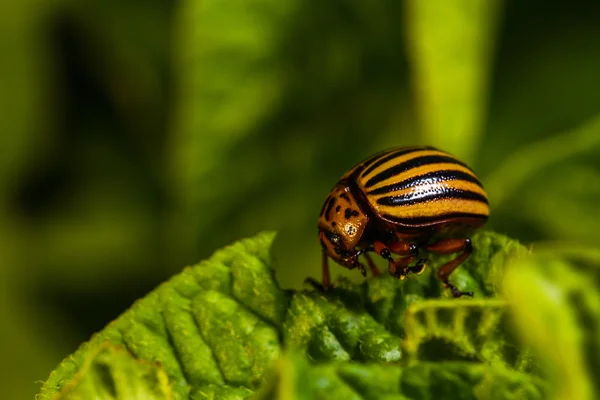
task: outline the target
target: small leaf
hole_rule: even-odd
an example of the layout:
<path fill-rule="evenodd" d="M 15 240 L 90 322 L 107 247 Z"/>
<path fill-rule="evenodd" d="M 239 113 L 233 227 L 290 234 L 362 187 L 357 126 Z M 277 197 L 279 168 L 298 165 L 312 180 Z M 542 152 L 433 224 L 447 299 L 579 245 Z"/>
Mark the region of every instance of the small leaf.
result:
<path fill-rule="evenodd" d="M 101 399 L 144 399 L 169 400 L 173 398 L 167 375 L 160 365 L 138 360 L 123 348 L 114 346 L 107 343 L 100 346 L 97 352 L 90 354 L 84 365 L 69 384 L 64 387 L 62 391 L 52 398 L 56 400 Z"/>
<path fill-rule="evenodd" d="M 566 239 L 583 244 L 600 245 L 600 239 L 596 233 L 600 228 L 600 210 L 598 206 L 600 199 L 600 170 L 590 165 L 574 166 L 564 162 L 547 168 L 539 175 L 539 179 L 531 179 L 527 186 L 519 190 L 519 200 L 521 207 L 515 213 L 517 218 L 535 225 L 547 238 Z M 507 204 L 506 211 L 513 208 Z M 553 179 L 542 179 L 549 176 Z"/>
<path fill-rule="evenodd" d="M 511 155 L 491 174 L 485 180 L 487 193 L 491 203 L 498 206 L 511 197 L 519 193 L 519 189 L 529 180 L 534 178 L 536 174 L 546 170 L 550 166 L 564 160 L 589 151 L 600 146 L 600 115 L 597 115 L 580 126 L 568 131 L 520 148 Z"/>
<path fill-rule="evenodd" d="M 569 399 L 597 399 L 600 393 L 600 264 L 580 262 L 575 264 L 559 256 L 552 250 L 545 250 L 524 258 L 514 260 L 508 269 L 504 282 L 505 291 L 513 313 L 517 327 L 525 342 L 529 343 L 544 362 L 540 364 L 548 375 L 556 391 L 556 398 Z"/>

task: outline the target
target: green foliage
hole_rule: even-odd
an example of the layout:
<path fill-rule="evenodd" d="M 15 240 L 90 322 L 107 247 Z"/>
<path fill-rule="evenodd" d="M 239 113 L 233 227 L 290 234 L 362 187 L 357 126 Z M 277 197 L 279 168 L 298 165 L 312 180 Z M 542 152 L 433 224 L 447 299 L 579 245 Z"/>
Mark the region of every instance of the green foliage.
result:
<path fill-rule="evenodd" d="M 531 345 L 540 356 L 554 388 L 557 398 L 593 399 L 600 395 L 600 293 L 600 264 L 582 261 L 574 262 L 568 258 L 557 257 L 555 251 L 538 251 L 536 255 L 514 261 L 504 279 L 506 297 L 510 303 L 517 326 L 525 342 Z"/>
<path fill-rule="evenodd" d="M 406 0 L 406 21 L 408 40 L 408 49 L 412 59 L 415 93 L 422 132 L 422 140 L 426 143 L 433 143 L 467 161 L 471 161 L 478 146 L 487 109 L 490 64 L 501 2 L 497 0 L 457 0 L 453 1 L 435 0 L 430 1 Z"/>
<path fill-rule="evenodd" d="M 99 399 L 117 399 L 121 400 L 132 399 L 167 400 L 172 398 L 171 390 L 167 376 L 160 365 L 138 360 L 125 350 L 107 344 L 99 346 L 95 353 L 89 354 L 83 365 L 73 378 L 53 399 L 58 400 Z"/>
<path fill-rule="evenodd" d="M 240 242 L 214 254 L 212 258 L 192 268 L 188 268 L 138 302 L 129 310 L 86 343 L 73 355 L 65 360 L 52 374 L 42 389 L 40 398 L 46 399 L 62 388 L 86 362 L 92 353 L 109 342 L 115 345 L 122 345 L 137 358 L 160 364 L 168 376 L 175 399 L 192 398 L 206 392 L 238 393 L 255 389 L 261 384 L 265 373 L 280 353 L 279 332 L 287 302 L 284 293 L 277 287 L 269 267 L 269 250 L 274 234 L 263 234 L 253 239 Z M 227 385 L 238 387 L 230 390 Z"/>
<path fill-rule="evenodd" d="M 546 393 L 539 388 L 543 386 L 539 380 L 518 372 L 501 367 L 467 362 L 450 362 L 438 363 L 422 362 L 406 367 L 395 365 L 340 363 L 330 363 L 313 366 L 300 357 L 296 356 L 282 359 L 277 366 L 277 377 L 258 395 L 259 399 L 283 399 L 287 400 L 330 399 L 374 400 L 378 399 L 395 400 L 430 400 L 443 398 L 460 399 L 546 399 Z"/>
<path fill-rule="evenodd" d="M 594 168 L 581 161 L 568 163 L 569 160 L 585 159 L 585 155 L 600 148 L 600 117 L 596 116 L 578 127 L 524 147 L 516 151 L 486 179 L 486 190 L 492 204 L 499 204 L 498 213 L 510 214 L 509 222 L 524 221 L 535 225 L 552 237 L 598 246 L 600 242 L 596 234 L 600 217 L 596 199 L 600 191 L 600 180 Z M 522 207 L 514 207 L 515 202 L 519 202 Z"/>
<path fill-rule="evenodd" d="M 600 261 L 581 257 L 600 245 L 600 148 L 599 144 L 600 70 L 598 7 L 593 1 L 573 7 L 569 2 L 508 2 L 478 0 L 288 1 L 90 1 L 35 0 L 22 2 L 0 2 L 0 149 L 0 326 L 0 352 L 8 369 L 0 378 L 4 398 L 30 398 L 38 381 L 58 360 L 137 298 L 182 266 L 203 258 L 226 243 L 265 229 L 282 232 L 273 250 L 280 286 L 299 288 L 305 277 L 319 274 L 319 251 L 314 222 L 327 192 L 341 174 L 355 162 L 386 147 L 418 143 L 437 146 L 463 157 L 478 173 L 488 191 L 492 213 L 488 227 L 525 242 L 547 240 L 568 242 L 552 246 L 570 254 L 562 269 L 571 272 Z M 430 278 L 429 270 L 421 277 L 403 282 L 400 294 L 384 287 L 398 283 L 381 278 L 366 286 L 375 297 L 369 301 L 346 281 L 347 295 L 382 305 L 349 317 L 341 291 L 339 302 L 304 293 L 305 298 L 283 296 L 290 304 L 338 322 L 316 329 L 314 338 L 292 337 L 324 365 L 343 358 L 383 359 L 393 346 L 374 355 L 355 346 L 358 341 L 388 343 L 409 328 L 414 341 L 407 340 L 400 354 L 435 354 L 436 345 L 413 347 L 434 330 L 446 341 L 456 337 L 443 313 L 459 318 L 462 312 L 422 298 L 447 296 L 436 287 L 417 284 Z M 253 285 L 230 288 L 244 302 L 233 302 L 219 285 L 193 309 L 207 318 L 229 318 L 233 309 L 242 316 L 254 315 L 268 325 L 288 318 L 287 307 L 267 309 L 272 299 L 253 296 Z M 495 294 L 503 277 L 505 251 L 516 242 L 490 242 L 479 246 L 490 250 L 492 261 L 480 252 L 453 276 L 455 283 L 487 297 Z M 590 394 L 596 380 L 571 373 L 599 369 L 580 354 L 599 353 L 587 334 L 577 342 L 558 346 L 575 365 L 552 371 L 554 381 Z M 213 358 L 209 343 L 187 328 L 175 340 L 195 355 L 182 357 L 194 378 L 204 374 L 217 381 L 221 372 L 203 366 Z M 451 342 L 458 356 L 490 361 L 499 337 L 484 328 L 486 336 Z M 504 325 L 506 317 L 501 304 L 480 306 L 480 295 L 468 307 L 464 328 L 470 332 L 479 316 Z M 555 312 L 574 315 L 593 334 L 593 298 L 585 299 L 589 307 L 571 299 Z M 245 396 L 250 392 L 219 383 L 205 385 L 197 397 Z M 534 322 L 544 296 L 528 298 L 528 287 L 518 286 L 526 304 L 523 319 Z M 171 326 L 193 326 L 193 314 L 167 313 Z M 171 299 L 160 306 L 177 310 L 189 304 L 187 299 Z M 529 357 L 513 357 L 508 369 L 530 366 Z M 406 304 L 415 303 L 416 321 L 401 311 Z M 218 324 L 202 328 L 214 335 L 227 334 Z M 352 324 L 375 330 L 373 334 L 352 332 Z M 544 261 L 527 261 L 536 275 Z M 574 322 L 557 317 L 537 322 L 565 321 L 566 328 Z M 393 301 L 380 294 L 394 293 Z"/>
<path fill-rule="evenodd" d="M 386 274 L 355 285 L 343 277 L 331 291 L 282 291 L 275 281 L 269 252 L 275 235 L 266 232 L 216 252 L 210 259 L 185 270 L 147 295 L 64 361 L 51 374 L 40 392 L 39 399 L 75 398 L 79 393 L 118 393 L 114 397 L 147 391 L 157 398 L 189 399 L 204 398 L 247 398 L 255 393 L 262 398 L 283 398 L 430 399 L 444 397 L 471 399 L 548 398 L 548 374 L 565 372 L 558 369 L 567 356 L 574 357 L 571 364 L 580 366 L 574 379 L 591 379 L 595 369 L 599 317 L 598 296 L 592 283 L 583 294 L 575 298 L 588 308 L 578 311 L 560 304 L 543 313 L 541 319 L 531 319 L 532 310 L 544 310 L 545 297 L 554 293 L 536 289 L 536 277 L 531 267 L 522 266 L 532 259 L 527 250 L 514 241 L 492 232 L 481 232 L 473 236 L 474 253 L 452 279 L 463 290 L 475 290 L 475 299 L 453 299 L 431 272 L 445 258 L 435 257 L 423 274 L 400 281 Z M 575 272 L 557 267 L 544 270 L 554 284 L 565 281 L 564 291 L 577 291 L 583 283 Z M 581 394 L 584 399 L 595 393 L 592 381 L 571 382 L 567 379 L 561 394 Z M 557 330 L 547 324 L 562 325 L 563 331 L 557 342 L 547 333 Z M 498 279 L 505 275 L 506 302 L 499 293 Z M 580 337 L 582 324 L 592 324 L 589 336 Z M 521 305 L 527 292 L 532 296 L 526 308 Z M 522 282 L 532 282 L 533 291 L 518 285 Z M 516 331 L 510 323 L 513 317 L 518 321 Z M 548 357 L 548 366 L 536 360 Z M 122 383 L 123 373 L 133 378 Z"/>

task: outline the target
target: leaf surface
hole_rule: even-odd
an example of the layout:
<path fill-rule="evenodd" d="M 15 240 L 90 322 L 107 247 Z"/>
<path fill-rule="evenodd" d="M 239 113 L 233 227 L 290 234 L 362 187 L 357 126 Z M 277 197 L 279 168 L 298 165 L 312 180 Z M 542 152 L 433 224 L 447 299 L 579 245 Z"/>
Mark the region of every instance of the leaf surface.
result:
<path fill-rule="evenodd" d="M 593 257 L 575 262 L 568 257 L 556 257 L 556 249 L 547 249 L 527 257 L 513 261 L 504 279 L 504 285 L 516 324 L 525 342 L 530 344 L 542 360 L 540 364 L 548 376 L 557 398 L 597 399 L 600 394 L 600 293 L 600 265 L 597 255 L 597 250 L 589 252 Z M 578 249 L 579 254 L 586 254 L 582 249 Z"/>
<path fill-rule="evenodd" d="M 172 394 L 172 399 L 219 398 L 247 398 L 258 390 L 266 397 L 283 383 L 300 378 L 290 396 L 314 396 L 331 391 L 340 397 L 376 398 L 380 396 L 428 398 L 439 393 L 438 387 L 452 386 L 453 390 L 480 385 L 484 393 L 491 384 L 501 386 L 501 391 L 512 394 L 514 385 L 524 388 L 525 398 L 538 398 L 539 378 L 531 366 L 529 349 L 519 345 L 507 323 L 507 305 L 499 298 L 497 280 L 508 260 L 523 256 L 528 250 L 503 236 L 488 231 L 473 235 L 474 253 L 452 277 L 452 281 L 463 290 L 475 290 L 476 299 L 453 299 L 435 277 L 434 269 L 448 258 L 432 256 L 424 273 L 400 281 L 386 274 L 356 284 L 341 278 L 330 292 L 280 290 L 274 277 L 269 252 L 275 234 L 263 233 L 218 251 L 209 259 L 185 270 L 144 297 L 59 365 L 43 385 L 39 398 L 43 400 L 84 390 L 88 393 L 125 393 L 114 377 L 139 364 L 139 385 L 132 381 L 130 390 L 149 390 L 158 398 Z M 385 370 L 382 385 L 374 384 L 372 377 L 379 375 Z M 167 381 L 166 386 L 148 385 L 148 375 L 157 382 Z M 103 368 L 111 379 L 96 379 Z M 126 350 L 111 351 L 115 345 Z M 170 389 L 161 392 L 156 387 Z"/>
<path fill-rule="evenodd" d="M 96 353 L 92 353 L 81 369 L 65 387 L 53 399 L 58 400 L 95 399 L 131 399 L 136 398 L 152 400 L 167 400 L 172 398 L 171 391 L 167 376 L 164 371 L 159 365 L 138 360 L 125 350 L 108 344 L 100 347 Z"/>

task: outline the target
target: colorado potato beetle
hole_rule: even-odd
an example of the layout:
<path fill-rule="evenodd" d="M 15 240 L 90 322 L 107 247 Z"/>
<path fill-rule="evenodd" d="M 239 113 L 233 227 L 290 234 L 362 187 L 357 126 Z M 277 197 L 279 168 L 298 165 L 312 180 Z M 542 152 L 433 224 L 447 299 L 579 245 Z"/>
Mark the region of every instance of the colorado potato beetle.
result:
<path fill-rule="evenodd" d="M 324 288 L 332 286 L 328 264 L 329 258 L 349 269 L 358 268 L 365 277 L 366 270 L 358 257 L 363 254 L 374 276 L 380 274 L 368 252 L 374 252 L 389 262 L 388 273 L 402 280 L 410 273 L 421 273 L 425 267 L 425 260 L 421 259 L 411 266 L 421 251 L 442 254 L 460 254 L 437 270 L 437 276 L 445 286 L 451 290 L 453 297 L 473 294 L 469 292 L 462 292 L 449 282 L 449 275 L 472 253 L 472 245 L 468 235 L 485 224 L 489 215 L 487 195 L 475 173 L 465 164 L 450 154 L 431 147 L 418 146 L 395 148 L 376 154 L 359 163 L 342 176 L 325 201 L 319 217 L 319 237 L 323 252 L 322 284 Z M 400 256 L 394 260 L 392 253 Z"/>

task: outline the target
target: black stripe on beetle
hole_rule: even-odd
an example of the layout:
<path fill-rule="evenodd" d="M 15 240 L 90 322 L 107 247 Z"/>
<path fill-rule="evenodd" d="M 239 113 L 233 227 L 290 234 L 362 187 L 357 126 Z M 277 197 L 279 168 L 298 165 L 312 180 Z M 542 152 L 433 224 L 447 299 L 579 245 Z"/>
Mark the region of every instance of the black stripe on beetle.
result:
<path fill-rule="evenodd" d="M 378 161 L 362 172 L 361 176 L 364 177 L 372 173 L 375 169 L 389 161 L 407 154 L 413 153 L 418 151 L 429 150 L 436 150 L 430 147 L 423 147 L 419 148 L 412 148 L 394 151 L 391 153 L 379 159 Z"/>
<path fill-rule="evenodd" d="M 417 157 L 393 166 L 377 174 L 368 180 L 365 187 L 370 187 L 409 170 L 425 165 L 444 163 L 456 164 L 468 168 L 465 164 L 450 156 L 434 155 L 426 156 Z"/>
<path fill-rule="evenodd" d="M 466 190 L 451 188 L 443 188 L 443 190 L 431 190 L 420 193 L 410 193 L 402 195 L 382 197 L 376 200 L 378 204 L 389 206 L 408 206 L 433 200 L 444 199 L 460 199 L 478 201 L 488 204 L 487 198 L 481 194 Z"/>
<path fill-rule="evenodd" d="M 483 189 L 483 187 L 479 180 L 472 175 L 459 170 L 442 170 L 440 171 L 435 171 L 425 174 L 409 178 L 402 181 L 369 191 L 367 195 L 376 195 L 388 193 L 422 185 L 430 185 L 446 181 L 461 180 L 474 183 Z"/>

